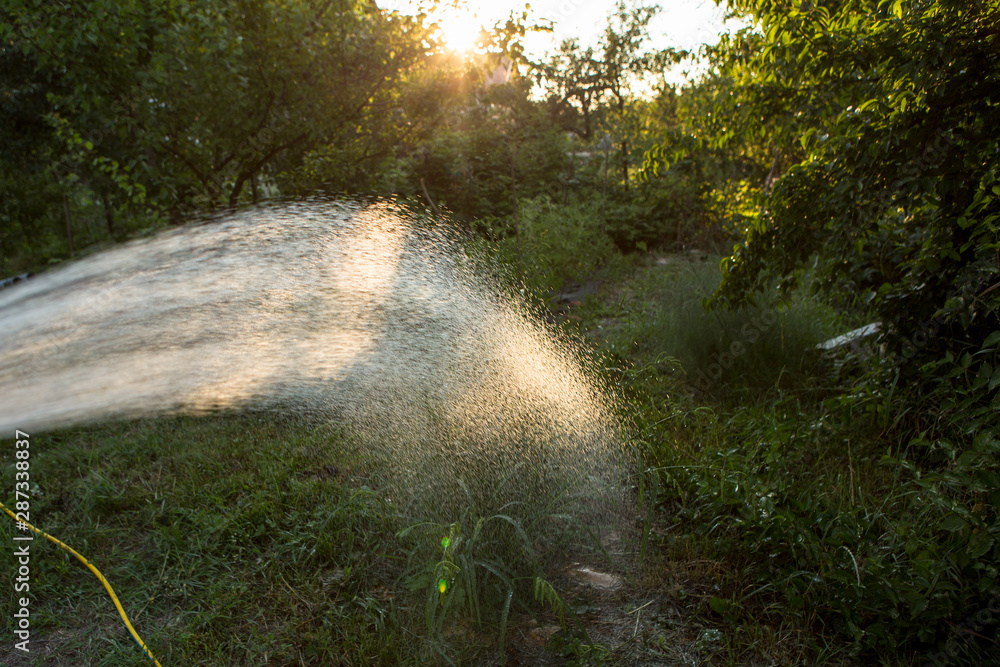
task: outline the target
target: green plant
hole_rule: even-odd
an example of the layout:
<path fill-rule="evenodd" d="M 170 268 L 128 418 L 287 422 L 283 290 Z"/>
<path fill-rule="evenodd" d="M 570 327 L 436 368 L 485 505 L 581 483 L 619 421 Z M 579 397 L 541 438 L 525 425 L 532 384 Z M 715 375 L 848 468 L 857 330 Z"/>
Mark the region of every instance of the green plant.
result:
<path fill-rule="evenodd" d="M 688 385 L 703 393 L 721 397 L 777 387 L 786 388 L 808 384 L 815 375 L 822 374 L 822 362 L 816 344 L 833 335 L 839 318 L 833 310 L 803 289 L 779 299 L 775 290 L 759 294 L 755 302 L 733 310 L 718 308 L 706 310 L 703 302 L 717 287 L 721 272 L 710 262 L 689 262 L 677 259 L 669 272 L 648 272 L 640 288 L 640 308 L 649 309 L 635 324 L 620 331 L 616 339 L 620 347 L 658 366 L 680 368 Z"/>
<path fill-rule="evenodd" d="M 541 443 L 525 443 L 516 448 L 516 462 L 497 457 L 506 448 L 482 447 L 482 443 L 465 443 L 454 476 L 440 474 L 447 468 L 435 458 L 428 465 L 439 473 L 439 482 L 425 492 L 434 499 L 432 507 L 419 502 L 408 506 L 400 520 L 409 523 L 396 536 L 407 543 L 407 567 L 403 579 L 410 592 L 425 592 L 423 621 L 437 651 L 444 651 L 450 637 L 471 623 L 474 628 L 496 629 L 502 654 L 506 640 L 508 620 L 513 605 L 527 610 L 532 600 L 551 605 L 561 617 L 568 608 L 544 577 L 548 567 L 565 563 L 567 545 L 592 539 L 594 551 L 605 551 L 589 522 L 607 520 L 603 485 L 592 478 L 592 471 L 575 469 L 573 460 L 563 460 Z M 411 520 L 430 516 L 447 518 L 443 521 Z"/>
<path fill-rule="evenodd" d="M 856 655 L 890 662 L 907 649 L 951 661 L 986 662 L 995 659 L 995 646 L 989 640 L 1000 618 L 996 610 L 997 507 L 1000 478 L 997 461 L 998 332 L 959 356 L 944 356 L 934 364 L 902 365 L 899 358 L 882 359 L 876 346 L 843 350 L 836 366 L 794 367 L 762 357 L 727 379 L 726 391 L 688 392 L 699 345 L 711 335 L 696 319 L 718 326 L 729 314 L 704 312 L 699 299 L 689 297 L 690 313 L 683 312 L 684 296 L 712 290 L 695 278 L 713 276 L 713 267 L 673 259 L 640 272 L 617 308 L 602 307 L 603 317 L 617 316 L 618 325 L 604 324 L 623 370 L 615 372 L 616 383 L 632 398 L 632 431 L 645 466 L 637 480 L 643 533 L 638 548 L 644 562 L 685 561 L 719 563 L 725 574 L 712 573 L 709 589 L 698 594 L 713 623 L 722 623 L 725 637 L 749 627 L 760 633 L 781 624 L 825 624 L 829 634 L 807 654 L 819 662 L 846 651 L 840 640 L 847 639 Z M 814 332 L 797 345 L 803 351 L 837 330 L 825 328 L 836 320 L 831 311 L 805 292 L 791 291 L 792 301 L 775 312 L 775 321 Z M 671 317 L 686 323 L 671 331 L 695 330 L 687 350 L 660 332 L 674 325 Z M 780 382 L 762 381 L 753 373 L 755 365 L 774 379 L 776 363 L 787 366 Z M 985 300 L 979 306 L 986 314 L 998 304 Z"/>
<path fill-rule="evenodd" d="M 565 652 L 572 653 L 587 664 L 593 661 L 599 663 L 607 654 L 607 650 L 602 646 L 593 642 L 585 626 L 572 607 L 565 603 L 551 583 L 540 577 L 536 576 L 534 580 L 534 597 L 536 601 L 551 608 L 558 618 L 560 625 L 564 631 L 568 630 L 566 616 L 570 617 L 574 623 L 582 640 L 570 636 L 564 637 L 561 643 L 557 641 L 557 647 L 561 646 Z"/>
<path fill-rule="evenodd" d="M 518 583 L 524 580 L 526 570 L 537 570 L 539 566 L 528 538 L 521 526 L 509 516 L 500 514 L 489 517 L 481 517 L 476 520 L 471 535 L 462 534 L 459 521 L 446 526 L 430 523 L 414 524 L 399 532 L 398 538 L 416 537 L 419 541 L 411 552 L 411 573 L 407 578 L 407 588 L 412 591 L 427 590 L 425 617 L 428 632 L 434 641 L 441 642 L 447 619 L 470 617 L 477 625 L 488 621 L 498 623 L 500 650 L 503 656 L 509 614 Z M 440 536 L 438 556 L 429 561 L 424 554 L 430 542 L 435 540 Z"/>
<path fill-rule="evenodd" d="M 610 262 L 615 253 L 613 244 L 603 229 L 600 213 L 600 202 L 592 197 L 575 198 L 569 205 L 558 205 L 550 196 L 542 196 L 521 200 L 519 209 L 521 236 L 520 249 L 524 281 L 540 294 L 557 292 L 576 283 L 583 283 Z M 502 244 L 502 256 L 509 265 L 518 265 L 517 239 L 509 236 Z"/>

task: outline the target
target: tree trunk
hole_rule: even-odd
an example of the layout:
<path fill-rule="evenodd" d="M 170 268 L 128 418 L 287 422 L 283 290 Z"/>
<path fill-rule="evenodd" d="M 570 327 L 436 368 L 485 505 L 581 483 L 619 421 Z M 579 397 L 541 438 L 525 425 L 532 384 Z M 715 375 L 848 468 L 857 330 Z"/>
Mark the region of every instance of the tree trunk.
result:
<path fill-rule="evenodd" d="M 622 169 L 625 191 L 628 192 L 629 188 L 629 159 L 628 142 L 623 140 L 622 145 Z"/>
<path fill-rule="evenodd" d="M 114 236 L 114 225 L 113 212 L 106 193 L 102 194 L 102 202 L 105 214 L 109 236 Z"/>
<path fill-rule="evenodd" d="M 606 221 L 607 184 L 609 161 L 609 151 L 606 147 L 604 151 L 604 158 L 602 188 L 602 201 L 601 216 L 602 226 L 601 224 L 602 233 L 606 233 L 607 228 Z"/>
<path fill-rule="evenodd" d="M 573 152 L 570 152 L 570 164 L 569 175 L 564 184 L 564 191 L 563 206 L 568 206 L 568 196 L 570 188 L 570 184 L 575 175 L 575 156 Z"/>
<path fill-rule="evenodd" d="M 68 196 L 64 191 L 63 196 L 63 204 L 66 223 L 67 235 L 69 244 L 70 258 L 74 257 L 75 254 L 71 219 L 68 200 Z"/>
<path fill-rule="evenodd" d="M 512 143 L 511 162 L 511 167 L 512 189 L 514 208 L 515 237 L 516 243 L 518 280 L 523 283 L 520 230 L 519 217 L 519 208 L 516 187 L 516 171 L 515 167 L 516 149 L 516 144 Z"/>
<path fill-rule="evenodd" d="M 421 178 L 420 182 L 423 193 L 430 206 L 434 212 L 438 216 L 442 216 L 440 211 L 433 201 L 430 195 L 426 186 L 423 178 Z"/>
<path fill-rule="evenodd" d="M 771 189 L 778 176 L 779 158 L 779 149 L 776 148 L 770 171 L 765 180 L 764 187 L 764 193 L 769 192 Z"/>
<path fill-rule="evenodd" d="M 243 187 L 245 183 L 249 178 L 251 174 L 244 172 L 239 174 L 230 194 L 228 202 L 228 207 L 231 209 L 235 209 L 237 205 Z"/>

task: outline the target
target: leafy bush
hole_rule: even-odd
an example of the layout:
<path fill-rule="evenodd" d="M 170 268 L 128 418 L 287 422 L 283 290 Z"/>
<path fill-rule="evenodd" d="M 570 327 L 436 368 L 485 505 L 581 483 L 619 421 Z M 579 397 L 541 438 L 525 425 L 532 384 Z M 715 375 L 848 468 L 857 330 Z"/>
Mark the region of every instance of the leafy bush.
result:
<path fill-rule="evenodd" d="M 612 260 L 615 252 L 612 242 L 602 228 L 600 201 L 590 198 L 580 198 L 566 205 L 559 205 L 548 196 L 541 196 L 520 201 L 519 212 L 520 240 L 512 232 L 502 243 L 501 253 L 509 265 L 520 265 L 525 283 L 541 292 L 554 292 L 576 283 L 583 282 Z"/>
<path fill-rule="evenodd" d="M 710 188 L 695 170 L 677 166 L 661 176 L 636 185 L 632 192 L 615 191 L 609 195 L 607 218 L 608 232 L 618 248 L 625 252 L 661 247 L 676 247 L 687 244 L 711 245 L 714 240 L 707 224 Z"/>

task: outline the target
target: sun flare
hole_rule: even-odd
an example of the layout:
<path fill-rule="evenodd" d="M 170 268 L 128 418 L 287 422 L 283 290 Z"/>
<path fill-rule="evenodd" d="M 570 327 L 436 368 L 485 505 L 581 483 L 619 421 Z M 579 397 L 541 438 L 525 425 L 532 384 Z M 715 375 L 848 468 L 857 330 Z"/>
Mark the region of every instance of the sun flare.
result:
<path fill-rule="evenodd" d="M 475 13 L 461 7 L 451 7 L 441 13 L 436 19 L 445 40 L 449 49 L 462 53 L 476 51 L 478 38 L 481 31 L 482 21 Z"/>

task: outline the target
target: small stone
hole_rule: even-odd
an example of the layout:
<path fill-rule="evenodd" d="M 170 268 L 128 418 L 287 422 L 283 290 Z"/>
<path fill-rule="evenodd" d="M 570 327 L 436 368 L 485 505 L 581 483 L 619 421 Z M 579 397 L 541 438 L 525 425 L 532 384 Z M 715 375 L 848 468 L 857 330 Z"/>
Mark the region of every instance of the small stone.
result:
<path fill-rule="evenodd" d="M 615 575 L 592 570 L 586 567 L 581 567 L 570 570 L 569 575 L 580 582 L 602 590 L 614 590 L 621 586 L 622 582 L 621 578 Z"/>

